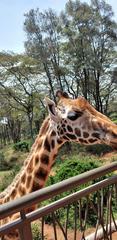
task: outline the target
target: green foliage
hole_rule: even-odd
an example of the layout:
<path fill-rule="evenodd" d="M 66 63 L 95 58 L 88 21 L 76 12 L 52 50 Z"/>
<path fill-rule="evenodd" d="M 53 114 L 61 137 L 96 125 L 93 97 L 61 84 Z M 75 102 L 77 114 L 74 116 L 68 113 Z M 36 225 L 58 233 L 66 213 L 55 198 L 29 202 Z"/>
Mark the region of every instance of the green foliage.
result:
<path fill-rule="evenodd" d="M 1 171 L 10 169 L 10 165 L 9 167 L 7 160 L 6 162 L 3 152 L 0 152 L 0 169 Z"/>
<path fill-rule="evenodd" d="M 62 163 L 57 171 L 55 176 L 50 176 L 49 181 L 48 179 L 47 185 L 49 185 L 62 181 L 66 179 L 80 174 L 87 171 L 91 170 L 100 166 L 100 165 L 99 161 L 94 158 L 90 156 L 85 156 L 81 158 L 80 156 L 74 155 L 67 160 L 67 159 Z M 90 181 L 86 184 L 83 184 L 76 188 L 71 190 L 72 191 L 65 192 L 59 195 L 58 195 L 46 203 L 47 204 L 60 199 L 63 197 L 67 196 L 67 195 L 80 190 L 88 186 L 100 180 L 98 179 Z M 89 210 L 88 216 L 88 220 L 87 221 L 90 226 L 94 226 L 96 222 L 97 217 L 92 208 L 92 206 Z M 73 203 L 71 206 L 70 204 L 69 215 L 69 220 L 68 225 L 70 228 L 74 228 L 74 216 L 75 206 Z M 60 208 L 56 213 L 58 218 L 62 224 L 64 224 L 66 217 L 66 208 Z M 85 214 L 86 204 L 87 199 L 83 197 L 82 202 L 82 207 L 81 209 L 82 219 Z M 97 201 L 97 192 L 95 193 L 90 195 L 89 197 L 91 201 L 95 204 Z M 46 223 L 47 223 L 51 224 L 53 220 L 51 215 L 48 215 L 46 218 Z M 105 197 L 107 193 L 107 190 L 105 190 Z M 79 203 L 77 203 L 77 208 L 79 208 Z M 106 177 L 104 177 L 100 179 L 104 179 Z"/>
<path fill-rule="evenodd" d="M 41 68 L 46 74 L 49 81 L 48 82 L 44 81 L 45 93 L 47 84 L 49 84 L 50 94 L 54 99 L 55 97 L 53 89 L 58 86 L 62 89 L 66 89 L 75 97 L 81 94 L 95 104 L 98 110 L 106 110 L 107 112 L 109 98 L 113 94 L 114 90 L 110 75 L 110 71 L 108 71 L 111 66 L 110 64 L 116 54 L 113 49 L 115 49 L 117 37 L 116 36 L 116 31 L 117 27 L 112 18 L 113 13 L 112 12 L 111 6 L 104 1 L 96 0 L 98 1 L 92 1 L 90 5 L 77 0 L 75 1 L 68 1 L 65 8 L 59 16 L 51 9 L 41 12 L 37 9 L 29 11 L 25 16 L 24 29 L 27 35 L 27 40 L 25 46 L 29 56 L 33 57 L 36 60 L 40 58 Z M 56 60 L 57 58 L 62 59 L 62 67 Z M 105 68 L 108 72 L 108 77 L 105 73 Z M 53 50 L 55 54 L 53 56 Z M 53 75 L 54 77 L 54 83 L 53 80 Z"/>
<path fill-rule="evenodd" d="M 111 147 L 103 144 L 99 145 L 101 144 L 96 144 L 94 145 L 86 146 L 86 151 L 90 153 L 95 155 L 100 156 L 106 153 L 111 151 L 113 149 Z"/>
<path fill-rule="evenodd" d="M 33 240 L 41 240 L 42 239 L 41 234 L 39 229 L 39 225 L 37 223 L 33 223 L 32 226 L 32 230 Z M 45 236 L 44 239 L 46 240 Z"/>
<path fill-rule="evenodd" d="M 117 113 L 115 112 L 114 112 L 110 114 L 110 117 L 112 121 L 116 124 L 117 124 Z"/>
<path fill-rule="evenodd" d="M 61 164 L 63 165 L 61 165 L 59 170 L 57 170 L 55 177 L 54 175 L 55 182 L 63 181 L 63 180 L 80 174 L 84 172 L 88 171 L 97 167 L 99 167 L 99 163 L 98 162 L 97 163 L 95 159 L 88 156 L 89 157 L 82 157 L 82 159 L 79 157 L 75 155 L 76 156 L 71 157 L 70 161 L 68 158 L 66 161 Z"/>
<path fill-rule="evenodd" d="M 2 176 L 2 181 L 0 181 L 0 192 L 1 192 L 7 188 L 8 186 L 13 180 L 16 175 L 19 171 L 20 170 L 20 166 L 19 165 L 15 165 L 13 168 L 13 170 L 5 173 L 4 174 L 3 178 Z"/>
<path fill-rule="evenodd" d="M 82 173 L 98 167 L 99 167 L 100 164 L 99 163 L 94 157 L 88 156 L 81 157 L 76 155 L 72 155 L 71 157 L 70 155 L 70 159 L 66 159 L 63 163 L 61 163 L 56 172 L 56 175 L 54 176 L 50 176 L 48 181 L 47 184 L 48 185 L 50 185 L 64 180 L 74 176 L 78 175 Z"/>
<path fill-rule="evenodd" d="M 29 143 L 25 141 L 21 141 L 19 142 L 15 144 L 14 144 L 13 148 L 17 151 L 21 151 L 28 152 L 29 150 Z"/>

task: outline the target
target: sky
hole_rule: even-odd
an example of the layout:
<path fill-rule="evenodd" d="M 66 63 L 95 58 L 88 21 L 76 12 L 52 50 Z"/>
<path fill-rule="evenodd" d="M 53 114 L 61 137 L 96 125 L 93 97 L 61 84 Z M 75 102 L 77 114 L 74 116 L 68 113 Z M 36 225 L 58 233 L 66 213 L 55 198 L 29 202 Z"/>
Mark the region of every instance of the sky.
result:
<path fill-rule="evenodd" d="M 3 51 L 12 51 L 16 53 L 23 53 L 24 51 L 24 43 L 26 39 L 25 33 L 23 29 L 23 24 L 25 19 L 24 14 L 26 13 L 31 9 L 36 9 L 37 7 L 41 10 L 47 9 L 50 8 L 54 9 L 54 10 L 59 13 L 62 9 L 63 10 L 67 1 L 68 0 L 0 0 L 0 52 Z M 115 19 L 117 22 L 117 1 L 115 0 L 107 0 L 105 1 L 111 5 L 115 15 Z M 81 0 L 84 2 L 88 2 L 91 0 Z"/>

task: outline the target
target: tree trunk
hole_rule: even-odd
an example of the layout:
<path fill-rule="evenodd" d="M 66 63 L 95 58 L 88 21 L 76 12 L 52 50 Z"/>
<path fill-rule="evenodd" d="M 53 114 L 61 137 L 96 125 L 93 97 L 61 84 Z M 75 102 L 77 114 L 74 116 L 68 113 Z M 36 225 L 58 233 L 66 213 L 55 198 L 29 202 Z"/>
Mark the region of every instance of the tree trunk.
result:
<path fill-rule="evenodd" d="M 30 136 L 33 141 L 33 114 L 29 112 L 27 113 L 29 124 L 29 126 Z"/>

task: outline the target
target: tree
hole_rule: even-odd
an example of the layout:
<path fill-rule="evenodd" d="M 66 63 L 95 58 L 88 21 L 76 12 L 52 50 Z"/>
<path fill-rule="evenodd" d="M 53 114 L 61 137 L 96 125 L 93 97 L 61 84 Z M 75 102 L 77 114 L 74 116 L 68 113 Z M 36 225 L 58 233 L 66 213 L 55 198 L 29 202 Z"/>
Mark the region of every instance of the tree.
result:
<path fill-rule="evenodd" d="M 40 78 L 39 79 L 40 74 L 40 71 L 38 67 L 37 69 L 36 61 L 26 56 L 17 55 L 5 53 L 1 54 L 0 63 L 1 68 L 0 79 L 0 85 L 1 87 L 4 91 L 11 107 L 20 111 L 25 112 L 28 118 L 30 133 L 31 138 L 33 138 L 33 119 L 35 101 L 39 103 L 39 99 L 42 102 L 40 98 L 38 93 L 39 89 L 38 89 Z M 12 128 L 14 123 L 15 122 L 9 120 L 9 127 Z M 17 122 L 17 127 L 19 123 L 20 122 Z"/>
<path fill-rule="evenodd" d="M 115 49 L 117 37 L 116 34 L 117 25 L 112 19 L 113 14 L 111 6 L 107 4 L 103 1 L 95 0 L 91 2 L 91 5 L 86 4 L 79 1 L 70 1 L 66 5 L 66 9 L 61 16 L 63 21 L 63 25 L 62 32 L 63 30 L 63 35 L 66 40 L 64 44 L 64 48 L 66 52 L 65 56 L 65 60 L 71 72 L 72 78 L 73 79 L 72 84 L 76 97 L 80 91 L 86 99 L 93 100 L 95 103 L 96 109 L 104 113 L 103 105 L 103 101 L 106 96 L 100 95 L 105 92 L 102 91 L 105 81 L 103 83 L 104 77 L 107 81 L 107 73 L 110 77 L 110 79 L 108 79 L 107 84 L 108 94 L 106 90 L 105 94 L 109 96 L 112 91 L 113 86 L 110 92 L 110 87 L 112 84 L 111 77 L 109 71 L 113 62 L 114 57 L 116 54 L 116 49 Z M 107 106 L 107 100 L 106 103 Z"/>
<path fill-rule="evenodd" d="M 54 89 L 59 87 L 62 91 L 63 89 L 63 83 L 64 75 L 63 66 L 61 60 L 61 46 L 60 31 L 59 18 L 53 10 L 49 9 L 48 11 L 40 12 L 39 9 L 35 9 L 37 10 L 30 10 L 25 16 L 24 28 L 26 33 L 27 33 L 27 40 L 25 43 L 26 50 L 28 55 L 29 55 L 35 59 L 42 64 L 43 72 L 45 73 L 46 77 L 46 90 L 47 88 L 50 95 L 56 102 L 55 92 Z"/>
<path fill-rule="evenodd" d="M 41 12 L 37 9 L 30 10 L 25 16 L 24 28 L 27 35 L 27 39 L 25 46 L 28 54 L 39 62 L 41 63 L 43 73 L 45 77 L 45 81 L 46 91 L 49 91 L 51 97 L 56 101 L 54 89 L 59 87 L 61 90 L 66 89 L 73 97 L 77 97 L 80 94 L 90 101 L 93 101 L 97 109 L 102 112 L 107 112 L 110 95 L 112 94 L 113 84 L 109 70 L 113 62 L 116 51 L 115 47 L 117 38 L 116 33 L 117 27 L 116 23 L 112 20 L 113 14 L 111 6 L 106 3 L 102 0 L 92 0 L 91 4 L 82 3 L 78 0 L 74 1 L 69 0 L 64 11 L 59 16 L 52 10 Z M 107 74 L 109 75 L 107 83 L 107 91 L 103 91 L 103 87 L 106 87 L 104 79 L 107 79 Z"/>

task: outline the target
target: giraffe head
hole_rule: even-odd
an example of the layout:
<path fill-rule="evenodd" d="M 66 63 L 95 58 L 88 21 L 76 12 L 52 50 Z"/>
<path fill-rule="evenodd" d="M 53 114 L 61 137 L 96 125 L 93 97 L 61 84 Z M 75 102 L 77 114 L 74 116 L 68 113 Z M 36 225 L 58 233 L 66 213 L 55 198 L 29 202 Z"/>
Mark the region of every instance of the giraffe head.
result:
<path fill-rule="evenodd" d="M 97 144 L 101 144 L 104 143 L 111 146 L 115 148 L 117 148 L 117 125 L 114 124 L 109 118 L 97 111 L 96 111 L 94 107 L 90 105 L 88 101 L 82 97 L 80 97 L 76 99 L 70 99 L 67 94 L 60 91 L 57 91 L 57 96 L 59 99 L 57 107 L 53 101 L 47 98 L 46 100 L 50 117 L 50 121 L 52 122 L 52 125 L 56 130 L 59 137 L 62 141 L 72 141 L 87 145 Z"/>

